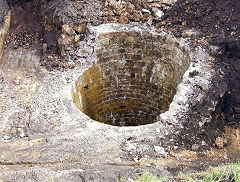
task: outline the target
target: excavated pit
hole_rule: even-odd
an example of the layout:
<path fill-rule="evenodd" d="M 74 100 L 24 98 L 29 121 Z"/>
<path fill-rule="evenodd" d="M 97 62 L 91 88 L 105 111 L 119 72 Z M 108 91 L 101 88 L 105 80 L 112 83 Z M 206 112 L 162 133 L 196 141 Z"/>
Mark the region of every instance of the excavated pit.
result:
<path fill-rule="evenodd" d="M 56 47 L 57 41 L 51 39 L 54 32 L 51 28 L 42 30 L 39 26 L 35 34 L 34 24 L 26 22 L 22 24 L 24 28 L 14 29 L 18 23 L 17 21 L 8 35 L 16 35 L 28 35 L 33 38 L 26 40 L 12 37 L 14 46 L 8 47 L 11 51 L 6 54 L 1 61 L 6 68 L 8 63 L 18 66 L 8 69 L 2 69 L 0 73 L 1 91 L 0 115 L 1 125 L 2 171 L 1 179 L 32 179 L 32 176 L 45 181 L 51 179 L 58 181 L 58 179 L 75 180 L 113 181 L 120 176 L 127 180 L 129 176 L 142 168 L 158 170 L 176 168 L 178 170 L 187 167 L 191 170 L 202 165 L 210 165 L 209 161 L 227 161 L 238 155 L 239 131 L 229 130 L 231 137 L 221 137 L 224 125 L 214 120 L 216 106 L 226 92 L 228 84 L 224 79 L 224 72 L 216 67 L 214 63 L 215 58 L 211 57 L 209 53 L 215 49 L 211 47 L 210 51 L 198 46 L 194 48 L 185 40 L 178 39 L 164 32 L 157 33 L 150 27 L 145 28 L 141 25 L 104 24 L 96 27 L 88 24 L 86 36 L 73 44 L 76 49 L 70 49 L 74 56 L 71 60 L 83 63 L 73 69 L 46 71 L 43 67 L 30 65 L 40 63 L 41 54 L 35 54 L 35 49 L 47 48 L 46 53 L 54 53 L 52 48 Z M 64 32 L 59 32 L 63 41 L 72 38 Z M 212 144 L 222 149 L 220 154 L 211 149 Z M 22 19 L 17 12 L 13 12 L 12 20 Z M 31 5 L 23 4 L 23 8 L 32 11 Z M 136 127 L 113 127 L 109 125 L 128 126 L 143 125 Z M 179 153 L 183 149 L 195 150 L 187 152 Z M 17 7 L 18 12 L 24 13 L 24 9 Z M 9 149 L 19 155 L 10 155 Z M 44 40 L 36 33 L 43 33 Z M 237 147 L 231 148 L 229 143 L 233 143 Z M 17 64 L 20 60 L 24 60 L 24 64 Z M 33 4 L 37 13 L 38 6 Z M 81 112 L 74 106 L 72 99 Z M 23 54 L 18 52 L 24 48 Z M 110 125 L 99 123 L 93 119 Z M 28 1 L 36 3 L 41 1 Z M 145 124 L 156 122 L 150 125 Z"/>
<path fill-rule="evenodd" d="M 159 118 L 160 114 L 168 110 L 169 106 L 173 99 L 178 85 L 181 81 L 183 75 L 188 68 L 190 63 L 190 59 L 187 50 L 179 45 L 180 44 L 167 36 L 146 32 L 129 31 L 127 32 L 115 32 L 103 33 L 98 36 L 99 45 L 96 51 L 97 60 L 95 64 L 84 72 L 79 78 L 75 85 L 76 90 L 73 94 L 75 104 L 80 110 L 91 118 L 97 121 L 112 125 L 121 126 L 134 126 L 147 124 L 156 122 Z"/>

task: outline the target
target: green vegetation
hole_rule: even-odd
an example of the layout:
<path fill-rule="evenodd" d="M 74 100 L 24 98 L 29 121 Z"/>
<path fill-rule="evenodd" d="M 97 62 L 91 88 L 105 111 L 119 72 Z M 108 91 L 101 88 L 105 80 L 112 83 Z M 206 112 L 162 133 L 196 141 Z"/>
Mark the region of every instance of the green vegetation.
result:
<path fill-rule="evenodd" d="M 135 182 L 163 182 L 167 180 L 169 178 L 167 177 L 160 178 L 147 171 L 143 171 L 140 176 Z"/>
<path fill-rule="evenodd" d="M 160 178 L 146 171 L 142 172 L 138 179 L 134 182 L 165 182 L 172 181 L 191 182 L 240 182 L 240 163 L 230 164 L 224 166 L 212 168 L 204 172 L 195 173 L 191 174 L 181 174 L 176 177 L 170 177 Z"/>

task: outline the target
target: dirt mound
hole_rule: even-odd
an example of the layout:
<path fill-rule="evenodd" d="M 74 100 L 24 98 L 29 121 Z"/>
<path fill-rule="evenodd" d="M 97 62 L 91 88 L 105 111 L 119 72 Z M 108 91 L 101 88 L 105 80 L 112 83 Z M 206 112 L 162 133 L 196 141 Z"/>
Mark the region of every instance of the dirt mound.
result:
<path fill-rule="evenodd" d="M 234 125 L 239 122 L 240 116 L 240 97 L 239 93 L 240 85 L 238 80 L 240 79 L 240 6 L 240 1 L 236 0 L 201 0 L 199 1 L 179 0 L 173 7 L 166 12 L 161 21 L 156 22 L 155 26 L 159 28 L 170 30 L 178 37 L 188 37 L 192 40 L 193 44 L 200 44 L 203 46 L 207 45 L 206 42 L 220 47 L 217 54 L 215 55 L 217 59 L 216 65 L 222 65 L 223 70 L 227 76 L 229 84 L 228 91 L 223 98 L 222 103 L 219 104 L 219 109 L 215 113 L 216 119 L 214 124 L 210 124 L 205 128 L 214 128 L 215 126 Z M 189 29 L 198 31 L 195 35 L 187 32 Z M 207 133 L 210 135 L 217 135 L 210 131 L 214 129 L 210 129 Z M 215 130 L 221 130 L 218 126 L 217 129 Z"/>
<path fill-rule="evenodd" d="M 29 48 L 35 46 L 40 43 L 41 43 L 42 31 L 42 26 L 41 26 L 43 23 L 41 15 L 41 2 L 39 1 L 10 1 L 9 4 L 12 11 L 11 22 L 11 27 L 9 31 L 9 35 L 7 40 L 8 44 L 10 44 L 16 48 L 20 47 L 24 47 Z"/>
<path fill-rule="evenodd" d="M 52 1 L 46 1 L 44 7 L 46 24 L 50 24 L 60 28 L 64 24 L 75 25 L 73 24 L 87 22 L 92 23 L 96 25 L 103 23 L 103 19 L 104 15 L 101 11 L 104 1 L 105 0 L 86 0 L 80 1 L 58 0 L 54 0 Z"/>

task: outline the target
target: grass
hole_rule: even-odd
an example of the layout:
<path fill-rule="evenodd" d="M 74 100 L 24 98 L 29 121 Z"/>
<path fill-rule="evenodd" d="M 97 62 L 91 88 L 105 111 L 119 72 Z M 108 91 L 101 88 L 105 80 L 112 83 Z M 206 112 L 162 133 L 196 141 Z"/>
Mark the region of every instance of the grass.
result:
<path fill-rule="evenodd" d="M 143 171 L 140 175 L 140 177 L 134 182 L 163 182 L 167 180 L 168 178 L 169 177 L 164 177 L 162 178 L 158 177 L 147 171 Z"/>
<path fill-rule="evenodd" d="M 176 177 L 170 177 L 161 178 L 156 176 L 149 172 L 145 171 L 141 173 L 139 177 L 135 182 L 166 182 L 170 181 L 183 182 L 240 182 L 240 161 L 239 163 L 229 164 L 224 166 L 212 168 L 207 170 L 207 171 L 197 173 L 187 174 L 181 174 Z"/>

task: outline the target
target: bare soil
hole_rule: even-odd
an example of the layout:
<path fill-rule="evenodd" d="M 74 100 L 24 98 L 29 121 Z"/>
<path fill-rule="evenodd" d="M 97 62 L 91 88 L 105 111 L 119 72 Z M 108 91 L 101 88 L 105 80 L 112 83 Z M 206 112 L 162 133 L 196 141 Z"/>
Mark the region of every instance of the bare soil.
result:
<path fill-rule="evenodd" d="M 22 47 L 29 48 L 34 47 L 35 49 L 37 45 L 39 46 L 42 41 L 43 23 L 43 19 L 41 15 L 41 5 L 40 1 L 27 1 L 19 0 L 21 1 L 12 0 L 10 1 L 9 2 L 10 8 L 12 12 L 11 23 L 9 32 L 8 41 L 7 39 L 8 45 L 14 46 L 14 48 Z"/>
<path fill-rule="evenodd" d="M 238 80 L 240 79 L 240 5 L 240 1 L 236 0 L 195 0 L 191 1 L 187 0 L 180 0 L 168 11 L 166 11 L 164 16 L 160 22 L 156 22 L 156 27 L 172 31 L 177 37 L 183 36 L 184 31 L 188 29 L 195 29 L 201 33 L 197 37 L 192 37 L 193 44 L 196 39 L 205 40 L 211 45 L 220 47 L 216 55 L 216 64 L 221 66 L 227 76 L 226 77 L 229 83 L 229 88 L 219 106 L 217 111 L 215 111 L 214 121 L 204 127 L 202 132 L 198 131 L 192 132 L 192 128 L 190 125 L 185 127 L 191 132 L 187 132 L 191 135 L 194 133 L 199 133 L 199 137 L 207 138 L 214 145 L 215 138 L 222 133 L 224 126 L 228 126 L 237 127 L 240 117 L 239 109 L 240 105 L 240 97 L 239 93 L 240 85 Z M 191 141 L 186 141 L 183 143 L 191 143 Z"/>

